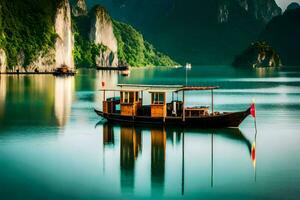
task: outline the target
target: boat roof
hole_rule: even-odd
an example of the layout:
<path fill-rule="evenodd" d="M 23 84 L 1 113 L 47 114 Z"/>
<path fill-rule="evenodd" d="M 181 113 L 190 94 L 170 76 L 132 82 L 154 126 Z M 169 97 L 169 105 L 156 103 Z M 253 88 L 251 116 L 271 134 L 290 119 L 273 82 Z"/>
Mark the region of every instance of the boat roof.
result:
<path fill-rule="evenodd" d="M 210 90 L 219 89 L 219 86 L 185 86 L 183 87 L 176 91 L 176 92 L 183 91 L 188 91 L 203 90 Z"/>
<path fill-rule="evenodd" d="M 205 90 L 210 90 L 219 89 L 219 87 L 217 86 L 194 86 L 174 85 L 146 85 L 128 84 L 118 84 L 116 88 L 108 89 L 109 88 L 104 88 L 99 91 L 118 91 L 123 92 L 121 91 L 128 92 L 139 92 L 146 91 L 151 93 L 156 92 L 175 92 L 186 91 Z"/>

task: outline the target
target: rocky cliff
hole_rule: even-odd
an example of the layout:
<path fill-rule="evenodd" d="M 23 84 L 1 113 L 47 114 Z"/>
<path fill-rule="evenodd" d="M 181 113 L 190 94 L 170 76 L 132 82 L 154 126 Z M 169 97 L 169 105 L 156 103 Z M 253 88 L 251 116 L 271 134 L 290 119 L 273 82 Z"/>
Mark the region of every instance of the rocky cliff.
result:
<path fill-rule="evenodd" d="M 7 64 L 7 60 L 5 51 L 2 49 L 0 49 L 0 73 L 2 73 L 6 71 Z"/>
<path fill-rule="evenodd" d="M 283 14 L 276 17 L 271 20 L 263 31 L 258 39 L 259 40 L 267 41 L 280 55 L 282 59 L 282 61 L 285 65 L 300 66 L 300 57 L 299 59 L 300 52 L 300 42 L 299 38 L 300 34 L 300 8 L 296 9 L 292 9 L 286 10 Z"/>
<path fill-rule="evenodd" d="M 97 6 L 93 8 L 92 13 L 91 27 L 89 37 L 91 42 L 97 45 L 103 46 L 101 47 L 103 48 L 99 48 L 95 60 L 96 58 L 96 65 L 99 66 L 103 67 L 108 66 L 114 66 L 112 67 L 118 66 L 118 53 L 117 55 L 118 47 L 117 40 L 114 34 L 112 21 L 110 17 L 104 8 L 100 6 Z"/>
<path fill-rule="evenodd" d="M 84 16 L 88 14 L 88 11 L 87 6 L 85 0 L 76 0 L 75 4 L 73 6 L 72 11 L 74 16 L 76 17 L 80 16 Z"/>
<path fill-rule="evenodd" d="M 113 18 L 131 24 L 139 30 L 145 37 L 150 42 L 158 49 L 163 52 L 167 52 L 170 56 L 182 63 L 190 62 L 193 64 L 227 64 L 231 63 L 234 57 L 249 45 L 252 41 L 256 39 L 268 21 L 275 15 L 280 14 L 281 10 L 276 4 L 274 0 L 211 0 L 207 1 L 193 0 L 162 0 L 158 1 L 140 0 L 88 0 L 88 5 L 92 5 L 96 3 L 100 3 L 106 7 Z"/>
<path fill-rule="evenodd" d="M 292 2 L 294 3 L 289 4 L 286 10 L 288 11 L 289 10 L 299 9 L 300 8 L 300 4 L 296 2 Z"/>
<path fill-rule="evenodd" d="M 57 67 L 59 67 L 64 64 L 74 69 L 73 55 L 72 57 L 73 45 L 73 37 L 71 21 L 71 10 L 68 0 L 50 0 L 30 1 L 26 0 L 22 1 L 14 0 L 11 1 L 1 0 L 0 18 L 0 22 L 6 22 L 0 25 L 3 29 L 3 34 L 0 34 L 0 46 L 5 50 L 7 61 L 7 66 L 6 71 L 16 71 L 37 72 L 52 71 Z"/>
<path fill-rule="evenodd" d="M 74 68 L 73 51 L 74 45 L 74 38 L 72 30 L 71 12 L 70 5 L 68 0 L 63 0 L 63 1 L 57 9 L 57 11 L 55 19 L 55 31 L 57 35 L 56 41 L 55 44 L 55 67 L 60 67 L 63 65 L 65 65 L 72 69 Z"/>
<path fill-rule="evenodd" d="M 237 56 L 233 64 L 234 66 L 239 67 L 248 67 L 259 68 L 274 67 L 278 67 L 282 66 L 281 60 L 280 57 L 276 51 L 269 45 L 265 42 L 255 42 L 250 45 L 241 55 Z"/>
<path fill-rule="evenodd" d="M 144 40 L 143 36 L 131 26 L 127 24 L 118 22 L 118 21 L 112 19 L 104 7 L 97 5 L 96 4 L 86 16 L 74 16 L 75 43 L 74 56 L 77 67 L 93 67 L 97 66 L 102 67 L 115 67 L 119 65 L 142 66 L 173 66 L 177 64 L 169 57 L 157 51 L 151 44 Z"/>
<path fill-rule="evenodd" d="M 230 20 L 235 20 L 236 14 L 240 12 L 241 12 L 252 17 L 257 20 L 261 21 L 265 23 L 268 23 L 273 17 L 281 14 L 281 9 L 276 3 L 274 0 L 234 0 L 236 1 L 228 0 L 219 0 L 218 5 L 219 5 L 218 10 L 219 14 L 218 15 L 218 22 L 221 23 L 227 22 Z"/>
<path fill-rule="evenodd" d="M 142 35 L 138 34 L 134 31 L 124 35 L 122 42 L 127 38 L 136 38 L 143 42 L 137 45 L 127 39 L 126 40 L 128 44 L 121 43 L 131 49 L 130 53 L 123 51 L 119 51 L 119 46 L 117 38 L 115 34 L 114 22 L 103 7 L 96 6 L 88 13 L 85 0 L 76 0 L 72 12 L 69 0 L 41 0 L 37 1 L 25 0 L 0 0 L 0 67 L 1 72 L 7 71 L 18 72 L 50 72 L 63 65 L 73 69 L 75 64 L 81 67 L 110 66 L 118 66 L 118 64 L 127 63 L 133 65 L 151 65 L 155 62 L 145 59 L 150 57 L 157 60 L 154 61 L 160 65 L 172 65 L 175 63 L 168 57 L 156 51 L 153 51 L 153 47 L 144 41 Z M 129 60 L 123 59 L 121 63 L 118 60 L 119 54 Z M 141 56 L 137 57 L 131 52 L 134 51 Z M 119 33 L 124 31 L 118 30 Z M 75 45 L 75 37 L 76 39 L 76 48 Z M 136 58 L 135 60 L 130 58 Z"/>

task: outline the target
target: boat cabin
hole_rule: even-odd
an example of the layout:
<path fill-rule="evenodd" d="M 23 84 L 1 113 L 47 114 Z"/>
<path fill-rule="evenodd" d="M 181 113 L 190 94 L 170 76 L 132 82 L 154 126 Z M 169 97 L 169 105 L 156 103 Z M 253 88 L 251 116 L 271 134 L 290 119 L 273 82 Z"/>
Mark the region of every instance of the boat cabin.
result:
<path fill-rule="evenodd" d="M 167 85 L 169 86 L 161 85 L 136 85 L 120 84 L 117 89 L 101 89 L 104 93 L 103 110 L 103 114 L 111 114 L 129 117 L 138 117 L 163 118 L 183 118 L 181 119 L 189 118 L 205 116 L 214 114 L 213 107 L 213 90 L 219 87 L 189 87 L 178 85 Z M 207 106 L 201 106 L 189 107 L 185 106 L 185 92 L 193 90 L 211 90 L 211 109 Z M 112 91 L 119 94 L 117 97 L 105 98 L 105 91 Z M 167 101 L 168 97 L 169 97 L 172 96 L 171 100 Z M 171 93 L 173 95 L 168 95 Z M 175 100 L 175 95 L 177 97 Z"/>

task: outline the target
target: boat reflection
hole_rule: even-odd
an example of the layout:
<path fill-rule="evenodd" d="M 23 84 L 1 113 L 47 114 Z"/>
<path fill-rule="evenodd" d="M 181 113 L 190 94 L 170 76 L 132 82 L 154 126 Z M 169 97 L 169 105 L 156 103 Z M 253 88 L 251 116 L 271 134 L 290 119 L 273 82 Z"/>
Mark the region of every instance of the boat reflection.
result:
<path fill-rule="evenodd" d="M 214 187 L 214 170 L 214 162 L 218 163 L 223 162 L 218 155 L 221 149 L 228 149 L 226 146 L 222 147 L 218 145 L 220 141 L 226 141 L 228 146 L 234 146 L 241 143 L 245 151 L 237 151 L 237 154 L 247 152 L 246 161 L 252 164 L 253 152 L 253 146 L 251 141 L 247 139 L 239 129 L 208 130 L 198 129 L 175 129 L 168 127 L 158 126 L 148 127 L 144 127 L 122 124 L 115 124 L 106 122 L 98 125 L 103 127 L 103 148 L 112 151 L 113 148 L 119 152 L 120 168 L 120 184 L 122 193 L 133 193 L 139 185 L 142 176 L 142 183 L 150 181 L 150 188 L 152 196 L 163 195 L 167 190 L 167 186 L 166 182 L 170 181 L 170 170 L 174 172 L 171 176 L 177 177 L 178 184 L 181 185 L 181 191 L 177 191 L 184 195 L 185 193 L 185 188 L 190 179 L 194 179 L 189 171 L 194 162 L 202 162 L 205 157 L 197 154 L 191 155 L 190 149 L 195 149 L 207 153 L 209 159 L 204 169 L 199 168 L 197 171 L 205 171 L 206 174 L 210 174 L 210 187 Z M 196 137 L 197 143 L 190 139 Z M 105 159 L 110 159 L 107 155 Z M 224 160 L 228 165 L 228 160 Z M 197 145 L 198 141 L 202 144 Z M 188 155 L 185 151 L 189 151 Z M 249 173 L 252 174 L 252 169 Z M 203 141 L 199 140 L 201 137 Z"/>
<path fill-rule="evenodd" d="M 103 127 L 104 131 L 103 132 L 103 142 L 104 146 L 108 146 L 112 145 L 112 147 L 115 143 L 114 135 L 114 131 L 113 126 L 112 126 L 108 124 L 104 124 Z"/>
<path fill-rule="evenodd" d="M 135 161 L 137 160 L 139 153 L 141 153 L 142 148 L 142 144 L 141 131 L 133 127 L 127 126 L 123 126 L 121 127 L 120 150 L 120 157 L 121 179 L 121 183 L 122 189 L 125 193 L 134 188 L 134 175 Z"/>
<path fill-rule="evenodd" d="M 151 188 L 157 188 L 157 190 L 151 192 L 154 194 L 162 194 L 164 189 L 165 168 L 166 150 L 166 131 L 164 127 L 158 127 L 156 128 L 152 128 L 151 131 Z"/>

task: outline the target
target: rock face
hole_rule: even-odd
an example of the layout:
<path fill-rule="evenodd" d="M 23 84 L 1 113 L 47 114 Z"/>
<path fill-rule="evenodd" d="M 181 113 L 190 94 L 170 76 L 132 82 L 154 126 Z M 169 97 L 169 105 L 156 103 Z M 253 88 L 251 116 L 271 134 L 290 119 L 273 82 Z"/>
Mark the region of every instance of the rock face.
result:
<path fill-rule="evenodd" d="M 16 54 L 13 58 L 9 57 L 6 58 L 5 52 L 1 50 L 0 54 L 1 72 L 51 72 L 62 65 L 66 65 L 71 68 L 74 68 L 73 53 L 74 40 L 73 37 L 71 19 L 71 12 L 70 5 L 68 0 L 52 0 L 48 2 L 49 4 L 49 8 L 42 7 L 45 10 L 39 10 L 41 16 L 44 20 L 37 21 L 34 17 L 37 26 L 41 26 L 43 28 L 48 27 L 47 31 L 40 31 L 42 33 L 32 34 L 23 40 L 24 44 L 27 40 L 33 42 L 41 48 L 35 48 L 35 51 L 30 51 L 31 46 L 27 43 L 18 50 L 20 51 L 15 53 L 11 49 L 13 45 L 7 41 L 5 48 L 8 52 Z M 34 10 L 38 5 L 40 6 L 47 1 L 43 0 L 41 4 L 31 2 L 26 5 L 26 9 L 21 7 L 25 7 L 23 4 L 17 5 L 20 13 L 30 10 Z M 28 26 L 22 19 L 22 17 L 6 18 L 7 21 Z M 15 12 L 10 9 L 7 2 L 5 13 Z M 45 37 L 41 39 L 36 39 L 43 36 Z M 21 44 L 23 38 L 19 39 Z M 19 37 L 20 33 L 15 34 Z M 55 30 L 55 34 L 53 33 L 53 29 Z M 32 31 L 36 33 L 36 29 Z"/>
<path fill-rule="evenodd" d="M 52 48 L 47 51 L 49 52 L 44 53 L 40 52 L 37 59 L 29 65 L 26 69 L 27 71 L 38 72 L 49 72 L 53 71 L 56 67 L 55 62 L 55 49 Z"/>
<path fill-rule="evenodd" d="M 118 47 L 117 40 L 114 34 L 112 21 L 110 17 L 104 8 L 100 6 L 96 6 L 93 10 L 92 12 L 93 14 L 91 24 L 91 28 L 89 37 L 91 42 L 102 47 L 99 49 L 99 53 L 96 57 L 96 65 L 102 67 L 114 67 L 118 66 L 118 53 L 117 55 Z"/>
<path fill-rule="evenodd" d="M 72 11 L 74 16 L 76 17 L 80 16 L 84 16 L 88 14 L 88 10 L 87 7 L 85 0 L 76 0 L 76 4 L 73 7 Z"/>
<path fill-rule="evenodd" d="M 291 10 L 298 9 L 300 8 L 300 5 L 298 3 L 294 2 L 290 4 L 289 5 L 287 8 L 287 10 Z"/>
<path fill-rule="evenodd" d="M 105 6 L 114 19 L 131 24 L 139 30 L 149 42 L 153 44 L 160 51 L 165 52 L 180 63 L 190 62 L 194 64 L 204 65 L 205 64 L 230 64 L 236 55 L 246 48 L 250 43 L 256 39 L 264 28 L 266 23 L 274 16 L 281 13 L 281 9 L 276 5 L 275 0 L 209 0 L 205 1 L 195 0 L 157 0 L 153 1 L 141 0 L 101 0 L 101 4 Z"/>
<path fill-rule="evenodd" d="M 68 66 L 70 69 L 74 69 L 73 51 L 74 45 L 74 37 L 72 31 L 71 12 L 70 5 L 68 0 L 63 0 L 59 7 L 58 6 L 55 21 L 55 29 L 57 36 L 56 42 L 55 45 L 55 67 L 60 67 L 64 65 Z"/>
<path fill-rule="evenodd" d="M 277 5 L 275 1 L 273 0 L 234 0 L 236 1 L 228 0 L 221 0 L 219 1 L 218 18 L 218 22 L 221 23 L 227 22 L 231 19 L 235 20 L 234 19 L 236 16 L 237 10 L 239 10 L 247 14 L 257 20 L 267 23 L 275 16 L 280 15 L 282 11 L 281 10 Z"/>
<path fill-rule="evenodd" d="M 278 16 L 272 19 L 261 34 L 259 40 L 267 41 L 272 47 L 274 47 L 281 57 L 283 62 L 285 65 L 298 66 L 300 65 L 300 41 L 299 37 L 300 33 L 300 8 L 296 9 L 286 10 L 283 15 Z"/>
<path fill-rule="evenodd" d="M 281 60 L 279 56 L 271 46 L 270 46 L 265 42 L 255 42 L 257 43 L 252 43 L 250 47 L 245 50 L 241 55 L 237 56 L 233 64 L 234 66 L 239 67 L 248 67 L 259 68 L 274 67 L 278 67 L 282 66 Z"/>
<path fill-rule="evenodd" d="M 0 49 L 0 73 L 2 73 L 6 71 L 7 65 L 7 59 L 5 51 L 2 49 Z"/>

